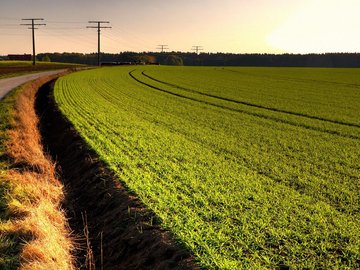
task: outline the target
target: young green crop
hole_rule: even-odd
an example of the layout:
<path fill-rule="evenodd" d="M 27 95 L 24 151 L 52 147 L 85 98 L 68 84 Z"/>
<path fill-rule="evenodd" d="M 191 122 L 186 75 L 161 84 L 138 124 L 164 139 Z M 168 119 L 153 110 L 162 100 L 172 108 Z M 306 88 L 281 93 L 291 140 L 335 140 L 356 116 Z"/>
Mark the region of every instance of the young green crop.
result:
<path fill-rule="evenodd" d="M 60 108 L 87 142 L 117 174 L 119 178 L 161 219 L 163 227 L 169 229 L 196 257 L 201 266 L 211 269 L 272 269 L 286 264 L 295 269 L 353 269 L 359 267 L 359 239 L 360 119 L 360 71 L 356 69 L 235 68 L 193 67 L 145 67 L 106 68 L 75 73 L 58 80 L 55 86 L 55 96 Z"/>

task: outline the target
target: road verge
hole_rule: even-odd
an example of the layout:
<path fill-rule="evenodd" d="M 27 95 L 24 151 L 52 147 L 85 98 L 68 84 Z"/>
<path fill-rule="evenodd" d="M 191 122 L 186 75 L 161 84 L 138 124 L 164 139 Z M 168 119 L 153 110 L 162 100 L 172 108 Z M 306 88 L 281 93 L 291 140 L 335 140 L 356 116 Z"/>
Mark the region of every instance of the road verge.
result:
<path fill-rule="evenodd" d="M 2 269 L 12 269 L 16 268 L 29 270 L 54 269 L 74 269 L 72 251 L 74 250 L 73 241 L 61 203 L 64 198 L 63 186 L 56 176 L 55 166 L 44 152 L 41 143 L 41 138 L 37 126 L 39 121 L 34 110 L 35 95 L 39 87 L 57 76 L 49 76 L 27 83 L 14 93 L 8 105 L 8 123 L 2 126 L 2 142 L 0 183 L 1 187 L 1 204 L 0 239 L 1 247 L 4 251 L 5 256 L 1 255 L 0 265 Z"/>

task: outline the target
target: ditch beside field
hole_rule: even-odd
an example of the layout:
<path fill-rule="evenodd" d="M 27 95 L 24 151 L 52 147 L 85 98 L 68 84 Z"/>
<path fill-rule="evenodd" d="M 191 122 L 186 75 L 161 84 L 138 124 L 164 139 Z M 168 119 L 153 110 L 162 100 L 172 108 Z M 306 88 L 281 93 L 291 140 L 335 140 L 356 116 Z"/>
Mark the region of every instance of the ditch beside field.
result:
<path fill-rule="evenodd" d="M 114 175 L 105 165 L 93 151 L 89 149 L 82 139 L 76 132 L 69 121 L 65 119 L 55 105 L 52 92 L 53 82 L 42 85 L 37 95 L 35 107 L 40 120 L 40 127 L 44 149 L 48 150 L 52 158 L 57 164 L 58 171 L 65 186 L 65 192 L 66 196 L 64 206 L 71 227 L 80 238 L 77 242 L 81 247 L 75 254 L 80 268 L 93 269 L 92 264 L 105 269 L 196 269 L 192 256 L 182 247 L 173 241 L 170 233 L 160 228 L 158 221 L 154 214 L 143 206 L 134 194 L 129 193 L 119 182 Z"/>

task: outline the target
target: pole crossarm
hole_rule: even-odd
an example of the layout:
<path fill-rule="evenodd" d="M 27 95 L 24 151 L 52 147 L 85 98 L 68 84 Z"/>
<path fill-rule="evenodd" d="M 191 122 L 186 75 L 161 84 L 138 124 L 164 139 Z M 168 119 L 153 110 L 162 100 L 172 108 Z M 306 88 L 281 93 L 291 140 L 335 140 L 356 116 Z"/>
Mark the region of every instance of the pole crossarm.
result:
<path fill-rule="evenodd" d="M 100 37 L 101 29 L 111 28 L 113 27 L 107 26 L 102 26 L 102 24 L 106 24 L 111 23 L 108 21 L 89 21 L 87 22 L 91 24 L 94 23 L 98 25 L 94 26 L 88 26 L 85 28 L 92 28 L 97 29 L 98 35 L 98 66 L 100 66 Z"/>
<path fill-rule="evenodd" d="M 203 49 L 204 51 L 203 46 L 197 46 L 199 45 L 195 46 L 192 46 L 192 50 L 196 51 L 196 54 L 198 54 L 200 50 L 201 52 Z"/>
<path fill-rule="evenodd" d="M 30 26 L 44 26 L 47 24 L 43 23 L 35 23 L 35 21 L 44 20 L 43 18 L 35 18 L 29 19 L 31 18 L 27 19 L 28 18 L 24 19 L 21 20 L 25 21 L 31 21 L 31 23 L 29 23 L 25 24 L 25 23 L 19 25 Z M 31 29 L 33 28 L 28 28 Z"/>
<path fill-rule="evenodd" d="M 34 26 L 44 26 L 47 24 L 43 23 L 36 23 L 36 21 L 42 21 L 45 19 L 41 18 L 25 18 L 21 20 L 24 21 L 31 21 L 31 23 L 24 23 L 19 25 L 27 26 L 31 26 L 27 28 L 32 30 L 32 39 L 33 51 L 33 55 L 32 60 L 34 66 L 36 64 L 36 60 L 35 43 L 35 31 L 33 30 L 39 29 Z"/>
<path fill-rule="evenodd" d="M 158 45 L 156 46 L 158 46 L 157 49 L 161 50 L 162 53 L 166 50 L 170 49 L 168 47 L 168 45 L 162 44 Z"/>

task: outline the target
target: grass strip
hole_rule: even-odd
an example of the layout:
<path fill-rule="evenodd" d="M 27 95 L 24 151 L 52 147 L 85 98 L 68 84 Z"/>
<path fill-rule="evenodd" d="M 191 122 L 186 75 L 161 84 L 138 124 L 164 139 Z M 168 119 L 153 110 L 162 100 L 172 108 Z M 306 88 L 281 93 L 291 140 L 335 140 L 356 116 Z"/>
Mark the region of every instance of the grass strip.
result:
<path fill-rule="evenodd" d="M 55 177 L 55 166 L 43 153 L 37 126 L 38 122 L 34 108 L 35 95 L 40 86 L 54 77 L 44 77 L 38 80 L 28 83 L 12 92 L 0 103 L 0 269 L 74 269 L 71 252 L 73 248 L 65 217 L 60 205 L 63 198 L 63 186 Z"/>
<path fill-rule="evenodd" d="M 11 195 L 14 191 L 7 180 L 7 173 L 9 169 L 11 161 L 8 158 L 6 154 L 6 148 L 5 143 L 8 138 L 7 130 L 10 130 L 10 124 L 13 113 L 16 96 L 21 88 L 20 87 L 9 93 L 0 103 L 0 265 L 1 269 L 14 269 L 20 266 L 19 254 L 21 247 L 19 239 L 13 235 L 3 233 L 9 226 L 8 221 L 10 218 L 10 212 L 8 207 L 11 201 Z"/>

